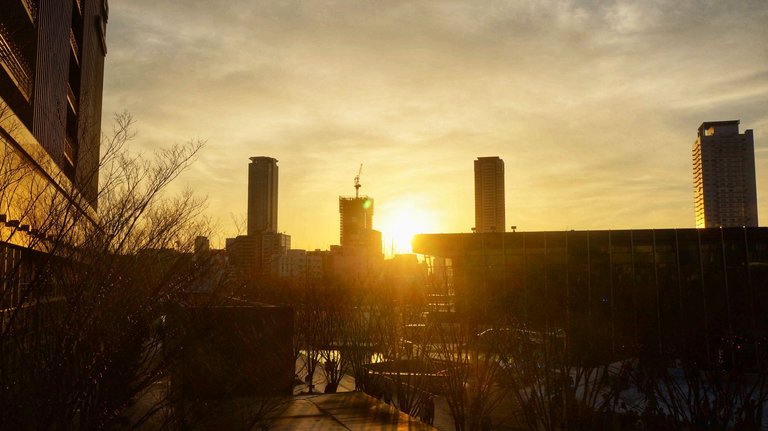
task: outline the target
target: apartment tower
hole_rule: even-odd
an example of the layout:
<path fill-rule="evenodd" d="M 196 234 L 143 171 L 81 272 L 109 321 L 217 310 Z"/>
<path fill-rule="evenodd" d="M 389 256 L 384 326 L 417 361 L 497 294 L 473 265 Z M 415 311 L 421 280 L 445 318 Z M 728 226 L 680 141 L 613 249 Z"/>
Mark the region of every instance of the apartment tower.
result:
<path fill-rule="evenodd" d="M 106 24 L 108 16 L 108 0 L 4 0 L 0 12 L 0 143 L 5 144 L 4 149 L 19 155 L 26 160 L 45 178 L 62 186 L 59 190 L 68 190 L 67 183 L 71 184 L 90 206 L 95 207 L 97 197 L 104 58 L 107 52 L 106 39 Z"/>
<path fill-rule="evenodd" d="M 474 161 L 475 189 L 475 232 L 505 232 L 505 199 L 504 176 L 504 161 L 495 155 L 494 157 L 480 157 Z"/>
<path fill-rule="evenodd" d="M 698 130 L 698 136 L 693 146 L 693 169 L 696 228 L 717 227 L 758 227 L 757 200 L 754 153 L 753 130 L 747 130 L 743 133 L 739 133 L 739 120 L 725 121 L 703 122 Z"/>
<path fill-rule="evenodd" d="M 249 236 L 270 232 L 277 232 L 278 202 L 278 168 L 276 159 L 269 157 L 250 157 L 248 181 L 248 221 L 247 232 Z"/>

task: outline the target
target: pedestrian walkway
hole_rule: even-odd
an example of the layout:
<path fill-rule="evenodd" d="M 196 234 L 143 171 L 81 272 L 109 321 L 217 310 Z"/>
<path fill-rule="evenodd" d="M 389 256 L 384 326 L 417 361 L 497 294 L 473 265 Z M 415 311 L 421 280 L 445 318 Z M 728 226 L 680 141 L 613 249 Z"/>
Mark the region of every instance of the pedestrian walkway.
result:
<path fill-rule="evenodd" d="M 303 430 L 323 431 L 330 430 L 372 430 L 385 431 L 408 430 L 436 430 L 432 427 L 401 412 L 396 408 L 361 392 L 348 392 L 344 393 L 317 395 L 306 395 L 294 397 L 285 410 L 269 421 L 269 429 L 278 431 Z"/>

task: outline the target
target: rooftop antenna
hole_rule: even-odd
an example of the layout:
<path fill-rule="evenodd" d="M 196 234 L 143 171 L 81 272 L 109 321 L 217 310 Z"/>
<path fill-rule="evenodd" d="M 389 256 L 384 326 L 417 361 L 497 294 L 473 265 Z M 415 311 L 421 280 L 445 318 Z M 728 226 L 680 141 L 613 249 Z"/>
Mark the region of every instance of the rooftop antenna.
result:
<path fill-rule="evenodd" d="M 359 196 L 359 190 L 361 186 L 360 182 L 360 178 L 362 171 L 363 164 L 361 163 L 357 174 L 354 178 L 354 185 L 356 192 L 356 196 L 354 197 L 358 198 Z"/>

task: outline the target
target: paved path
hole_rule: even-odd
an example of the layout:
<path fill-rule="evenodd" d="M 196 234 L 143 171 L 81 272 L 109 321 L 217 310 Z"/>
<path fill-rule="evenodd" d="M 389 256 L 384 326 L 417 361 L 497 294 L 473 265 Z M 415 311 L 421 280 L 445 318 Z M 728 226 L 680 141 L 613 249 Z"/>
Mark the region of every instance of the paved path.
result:
<path fill-rule="evenodd" d="M 436 429 L 401 412 L 396 408 L 360 392 L 349 392 L 344 393 L 317 395 L 305 395 L 296 397 L 292 400 L 284 411 L 270 421 L 269 429 L 278 431 L 301 430 L 379 430 L 384 431 L 407 430 L 434 430 Z"/>

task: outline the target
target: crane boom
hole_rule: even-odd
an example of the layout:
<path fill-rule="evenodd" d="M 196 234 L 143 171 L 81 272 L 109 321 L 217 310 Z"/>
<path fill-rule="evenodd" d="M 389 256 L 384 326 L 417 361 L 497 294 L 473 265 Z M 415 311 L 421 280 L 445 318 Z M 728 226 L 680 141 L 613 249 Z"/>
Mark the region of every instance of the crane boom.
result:
<path fill-rule="evenodd" d="M 361 163 L 357 174 L 354 179 L 354 185 L 356 192 L 356 198 L 360 197 L 359 196 L 359 190 L 361 186 L 360 182 L 360 178 L 362 171 L 363 164 Z"/>

